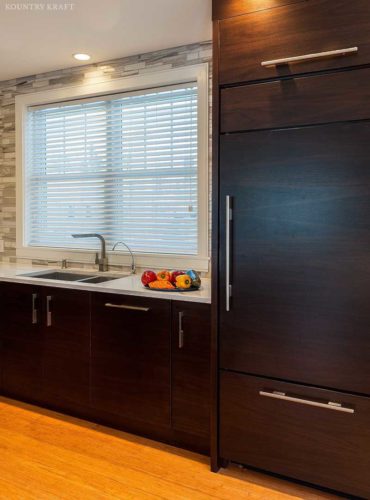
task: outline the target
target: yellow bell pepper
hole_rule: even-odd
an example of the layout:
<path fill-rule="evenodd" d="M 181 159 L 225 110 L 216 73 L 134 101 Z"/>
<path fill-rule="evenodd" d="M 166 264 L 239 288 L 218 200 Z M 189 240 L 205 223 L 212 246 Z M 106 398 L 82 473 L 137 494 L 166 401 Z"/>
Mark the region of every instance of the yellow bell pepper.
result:
<path fill-rule="evenodd" d="M 191 279 L 187 274 L 183 274 L 176 277 L 176 284 L 177 288 L 181 288 L 185 289 L 190 288 L 192 283 Z"/>

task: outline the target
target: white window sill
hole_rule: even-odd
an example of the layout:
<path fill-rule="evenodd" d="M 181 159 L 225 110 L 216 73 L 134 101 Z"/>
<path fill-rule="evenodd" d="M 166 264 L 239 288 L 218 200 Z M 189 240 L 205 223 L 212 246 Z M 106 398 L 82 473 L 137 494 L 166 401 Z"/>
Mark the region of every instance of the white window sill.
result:
<path fill-rule="evenodd" d="M 163 254 L 141 254 L 133 252 L 135 258 L 136 266 L 140 268 L 167 269 L 194 269 L 201 272 L 209 272 L 209 257 L 183 255 Z M 79 263 L 94 264 L 95 260 L 95 255 L 98 249 L 89 251 L 38 247 L 22 247 L 16 249 L 16 257 L 22 259 L 38 259 L 48 261 L 61 261 L 64 259 L 71 261 L 78 261 Z M 116 266 L 131 266 L 131 257 L 128 252 L 120 251 L 107 251 L 109 264 Z"/>

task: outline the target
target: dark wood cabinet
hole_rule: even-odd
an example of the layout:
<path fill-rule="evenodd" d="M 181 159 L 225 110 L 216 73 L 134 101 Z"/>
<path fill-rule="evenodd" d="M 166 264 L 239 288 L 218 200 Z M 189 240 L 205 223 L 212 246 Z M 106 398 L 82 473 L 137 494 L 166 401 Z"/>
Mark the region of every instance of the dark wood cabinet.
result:
<path fill-rule="evenodd" d="M 363 65 L 370 62 L 370 2 L 366 0 L 354 0 L 350 2 L 343 0 L 306 0 L 304 1 L 234 17 L 219 22 L 220 45 L 219 56 L 219 84 L 227 84 L 266 79 L 318 71 Z M 357 47 L 358 51 L 344 55 L 306 59 L 292 64 L 262 66 L 261 62 Z"/>
<path fill-rule="evenodd" d="M 2 390 L 12 396 L 36 402 L 42 402 L 59 409 L 73 409 L 75 405 L 87 405 L 89 401 L 90 318 L 90 293 L 56 288 L 35 287 L 27 284 L 1 283 L 1 316 L 2 320 L 0 365 L 2 369 Z"/>
<path fill-rule="evenodd" d="M 221 132 L 224 133 L 300 126 L 307 125 L 316 125 L 351 120 L 361 120 L 368 119 L 370 115 L 370 89 L 368 83 L 370 79 L 370 68 L 360 70 L 339 72 L 328 74 L 271 81 L 262 85 L 258 84 L 244 85 L 238 87 L 226 88 L 221 91 Z"/>
<path fill-rule="evenodd" d="M 370 468 L 370 430 L 369 426 L 370 398 L 357 396 L 283 382 L 222 371 L 220 390 L 220 452 L 224 458 L 327 487 L 352 495 L 369 498 L 370 486 L 369 472 Z"/>
<path fill-rule="evenodd" d="M 42 363 L 43 331 L 40 327 L 41 317 L 41 288 L 27 285 L 8 283 L 0 283 L 0 315 L 1 319 L 0 336 L 1 345 L 0 356 L 1 384 L 3 392 L 14 397 L 38 401 L 41 397 L 42 383 Z"/>
<path fill-rule="evenodd" d="M 209 451 L 210 371 L 210 305 L 104 293 L 99 293 L 48 286 L 0 282 L 0 308 L 1 316 L 0 339 L 0 392 L 4 395 L 75 415 L 205 453 Z M 183 332 L 181 347 L 178 338 L 180 325 Z M 181 325 L 177 322 L 181 316 Z"/>
<path fill-rule="evenodd" d="M 259 11 L 283 6 L 302 1 L 307 1 L 305 0 L 226 0 L 214 0 L 213 5 L 213 20 L 221 20 L 244 14 L 248 14 Z"/>
<path fill-rule="evenodd" d="M 199 304 L 188 302 L 181 302 L 175 301 L 172 307 L 172 422 L 173 428 L 199 437 L 205 449 L 209 448 L 210 398 L 210 306 L 206 304 Z"/>
<path fill-rule="evenodd" d="M 227 195 L 233 199 L 233 219 L 230 239 L 232 270 L 232 299 L 229 313 L 225 308 L 225 286 L 220 287 L 221 306 L 220 311 L 220 362 L 222 368 L 370 395 L 370 317 L 367 298 L 370 287 L 370 264 L 368 253 L 370 246 L 370 171 L 368 167 L 370 152 L 370 123 L 360 122 L 230 135 L 221 138 L 221 203 L 220 278 L 222 285 L 226 279 L 225 258 L 226 237 L 225 224 L 225 199 Z"/>
<path fill-rule="evenodd" d="M 104 294 L 93 294 L 92 303 L 92 349 L 91 372 L 91 401 L 94 408 L 130 419 L 140 420 L 163 425 L 170 425 L 170 331 L 171 325 L 170 302 L 166 300 Z"/>
<path fill-rule="evenodd" d="M 68 290 L 60 288 L 44 288 L 42 294 L 44 307 L 43 324 L 44 339 L 43 344 L 43 358 L 42 362 L 43 374 L 43 396 L 48 403 L 63 408 L 73 408 L 77 406 L 85 406 L 89 404 L 89 374 L 90 352 L 90 293 L 76 290 Z"/>
<path fill-rule="evenodd" d="M 370 59 L 370 3 L 366 0 L 343 1 L 311 0 L 292 2 L 261 0 L 214 0 L 214 97 L 215 109 L 213 178 L 214 244 L 218 254 L 213 258 L 214 296 L 212 344 L 213 382 L 213 402 L 211 444 L 212 470 L 233 461 L 365 498 L 369 497 L 370 437 L 367 423 L 370 417 L 370 311 L 366 301 L 370 285 L 370 262 L 368 257 L 370 241 L 370 171 L 368 167 L 370 127 L 368 79 Z M 307 56 L 294 61 L 285 60 L 295 56 Z"/>

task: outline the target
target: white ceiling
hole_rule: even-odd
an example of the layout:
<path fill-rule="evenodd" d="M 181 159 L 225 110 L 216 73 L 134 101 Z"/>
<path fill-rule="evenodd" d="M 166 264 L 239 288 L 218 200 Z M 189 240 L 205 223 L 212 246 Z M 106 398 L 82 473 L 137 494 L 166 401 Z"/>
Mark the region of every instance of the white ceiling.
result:
<path fill-rule="evenodd" d="M 0 0 L 0 81 L 80 65 L 82 64 L 72 58 L 72 53 L 85 52 L 93 56 L 89 63 L 102 61 L 211 39 L 211 0 Z M 60 6 L 67 4 L 67 10 L 49 10 L 53 4 Z M 25 10 L 24 4 L 32 4 L 34 10 Z M 9 10 L 9 6 L 16 6 L 17 10 Z"/>

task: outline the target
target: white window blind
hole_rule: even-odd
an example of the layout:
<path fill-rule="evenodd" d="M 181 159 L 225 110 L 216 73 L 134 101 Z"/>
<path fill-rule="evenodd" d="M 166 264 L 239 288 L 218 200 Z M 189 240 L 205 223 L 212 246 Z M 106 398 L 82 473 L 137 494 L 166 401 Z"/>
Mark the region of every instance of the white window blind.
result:
<path fill-rule="evenodd" d="M 29 108 L 27 116 L 25 180 L 25 235 L 27 245 L 38 247 L 69 248 L 95 248 L 98 243 L 93 240 L 74 240 L 70 233 L 98 232 L 105 237 L 109 246 L 122 239 L 138 253 L 197 255 L 198 248 L 198 92 L 196 83 L 183 85 L 140 92 Z"/>

